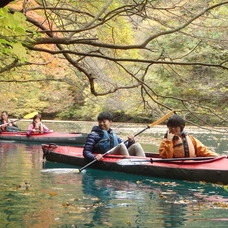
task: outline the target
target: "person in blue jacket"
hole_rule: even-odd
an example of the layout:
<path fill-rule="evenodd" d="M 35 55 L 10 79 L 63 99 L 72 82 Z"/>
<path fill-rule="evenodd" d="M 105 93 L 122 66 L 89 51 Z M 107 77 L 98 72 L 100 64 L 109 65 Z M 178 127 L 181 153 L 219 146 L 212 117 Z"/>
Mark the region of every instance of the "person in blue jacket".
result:
<path fill-rule="evenodd" d="M 122 139 L 119 138 L 110 127 L 112 123 L 113 117 L 111 113 L 104 111 L 106 112 L 101 112 L 98 116 L 97 121 L 98 119 L 98 126 L 94 126 L 92 129 L 91 133 L 88 134 L 86 142 L 84 147 L 83 154 L 83 155 L 86 159 L 93 160 L 95 159 L 98 160 L 102 159 L 102 154 L 103 154 L 111 149 L 113 149 L 111 153 L 109 154 L 114 154 L 130 156 L 136 156 L 145 157 L 145 154 L 143 149 L 139 143 L 135 143 L 134 136 L 128 136 L 128 141 L 124 144 Z"/>

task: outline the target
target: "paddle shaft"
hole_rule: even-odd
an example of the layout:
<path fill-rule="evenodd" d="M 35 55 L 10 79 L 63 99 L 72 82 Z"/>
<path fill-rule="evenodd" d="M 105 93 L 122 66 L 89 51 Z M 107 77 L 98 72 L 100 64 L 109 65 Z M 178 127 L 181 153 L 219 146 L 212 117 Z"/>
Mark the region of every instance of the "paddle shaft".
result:
<path fill-rule="evenodd" d="M 161 159 L 153 160 L 152 158 L 150 159 L 124 159 L 117 162 L 120 165 L 134 165 L 134 162 L 152 162 L 150 163 L 157 162 L 165 162 L 163 163 L 170 162 L 180 161 L 197 160 L 208 160 L 217 158 L 219 157 L 195 157 L 193 158 L 175 158 L 165 159 Z M 130 161 L 129 162 L 129 163 L 126 162 Z M 133 164 L 130 164 L 131 163 Z"/>
<path fill-rule="evenodd" d="M 40 133 L 53 133 L 68 134 L 84 134 L 86 133 L 76 132 L 69 132 L 71 133 L 67 132 L 62 132 L 48 131 L 37 131 Z M 13 132 L 7 132 L 8 134 L 11 133 L 13 134 L 18 133 L 24 133 L 31 132 L 34 130 L 19 130 L 21 131 Z"/>
<path fill-rule="evenodd" d="M 172 115 L 174 112 L 175 111 L 171 111 L 164 116 L 158 120 L 149 125 L 145 128 L 139 132 L 134 135 L 134 137 L 138 136 L 140 134 L 151 127 L 162 122 Z M 79 169 L 79 173 L 80 172 L 97 161 L 99 160 L 95 159 L 93 160 L 86 165 Z M 117 146 L 113 148 L 106 152 L 107 153 L 102 154 L 102 155 L 101 159 L 102 158 L 113 151 L 118 145 Z M 125 144 L 128 140 L 125 140 L 127 141 L 124 141 Z"/>
<path fill-rule="evenodd" d="M 163 162 L 176 161 L 180 161 L 195 160 L 208 160 L 216 158 L 214 157 L 195 157 L 193 158 L 176 158 L 164 159 L 160 159 L 156 160 L 150 159 L 151 163 L 156 162 Z"/>
<path fill-rule="evenodd" d="M 86 165 L 79 169 L 79 173 L 80 172 L 85 169 L 89 166 L 96 162 L 98 160 L 95 159 L 93 160 Z M 102 155 L 102 157 L 103 157 L 103 156 Z"/>
<path fill-rule="evenodd" d="M 99 160 L 95 159 L 93 160 L 86 165 L 79 169 L 79 173 L 80 172 L 83 170 L 97 161 Z M 119 144 L 113 148 L 109 150 L 103 154 L 102 154 L 101 158 L 102 158 L 113 151 L 117 146 L 121 144 Z M 127 139 L 125 142 L 122 143 L 124 143 L 128 141 Z"/>
<path fill-rule="evenodd" d="M 20 133 L 24 133 L 31 132 L 34 130 L 22 130 L 18 131 L 12 132 L 7 132 L 8 134 L 12 133 L 10 134 Z M 52 131 L 39 131 L 39 133 L 52 133 Z M 0 127 L 2 126 L 1 124 Z M 58 133 L 60 132 L 55 132 Z"/>
<path fill-rule="evenodd" d="M 46 133 L 50 133 L 54 131 L 43 131 L 35 130 L 36 131 L 34 132 Z M 34 130 L 23 130 L 20 132 L 33 132 Z"/>
<path fill-rule="evenodd" d="M 14 120 L 4 124 L 1 124 L 0 127 L 6 126 L 10 124 L 20 120 L 21 119 L 17 119 L 15 120 Z"/>
<path fill-rule="evenodd" d="M 142 130 L 134 135 L 134 137 L 135 137 L 140 134 L 151 127 L 148 126 Z M 126 141 L 128 141 L 127 139 Z"/>

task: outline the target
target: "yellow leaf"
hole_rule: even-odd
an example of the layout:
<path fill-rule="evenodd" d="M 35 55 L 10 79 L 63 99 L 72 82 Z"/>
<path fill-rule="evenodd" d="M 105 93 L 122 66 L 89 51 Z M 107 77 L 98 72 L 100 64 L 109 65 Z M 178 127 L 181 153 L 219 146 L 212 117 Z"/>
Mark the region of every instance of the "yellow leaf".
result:
<path fill-rule="evenodd" d="M 48 194 L 51 196 L 54 196 L 58 194 L 59 193 L 53 192 Z"/>

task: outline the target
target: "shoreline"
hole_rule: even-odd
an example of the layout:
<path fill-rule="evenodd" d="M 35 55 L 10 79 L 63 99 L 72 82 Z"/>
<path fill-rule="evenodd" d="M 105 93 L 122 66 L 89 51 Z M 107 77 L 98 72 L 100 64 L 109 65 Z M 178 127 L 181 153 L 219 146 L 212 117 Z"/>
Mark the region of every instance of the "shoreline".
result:
<path fill-rule="evenodd" d="M 228 134 L 228 127 L 210 127 L 204 126 L 200 127 L 192 125 L 187 125 L 185 128 L 187 132 L 192 133 L 204 133 L 223 134 Z M 113 122 L 112 124 L 112 128 L 116 131 L 120 131 L 121 128 L 121 132 L 125 131 L 129 132 L 130 129 L 132 132 L 132 128 L 137 128 L 136 131 L 139 128 L 143 128 L 147 127 L 147 124 L 140 123 L 124 122 Z M 57 123 L 76 124 L 80 125 L 84 124 L 93 126 L 97 125 L 97 121 L 79 121 L 71 120 L 73 121 L 65 120 L 42 120 L 42 122 L 47 123 Z M 147 132 L 156 133 L 164 133 L 167 129 L 166 125 L 164 124 L 160 124 L 148 129 L 145 133 Z M 31 122 L 31 120 L 23 119 L 19 121 L 22 122 Z M 14 120 L 16 119 L 12 119 L 10 120 Z"/>

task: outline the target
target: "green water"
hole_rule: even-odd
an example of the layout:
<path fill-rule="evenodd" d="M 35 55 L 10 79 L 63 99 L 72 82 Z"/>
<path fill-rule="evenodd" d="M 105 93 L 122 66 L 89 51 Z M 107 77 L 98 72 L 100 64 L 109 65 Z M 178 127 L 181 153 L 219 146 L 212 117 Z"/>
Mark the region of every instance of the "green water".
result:
<path fill-rule="evenodd" d="M 68 173 L 42 172 L 47 168 L 72 168 L 72 166 L 47 162 L 43 163 L 41 146 L 37 144 L 5 142 L 0 142 L 0 227 L 13 227 L 89 227 L 228 227 L 228 187 L 219 185 L 162 179 L 97 170 L 89 169 L 80 174 Z M 212 149 L 221 154 L 227 154 L 227 135 L 221 134 L 193 134 Z M 161 137 L 164 129 L 157 129 L 161 133 L 152 132 L 143 135 L 144 147 L 146 151 L 156 150 L 158 145 L 157 137 Z M 64 131 L 68 127 L 59 123 L 58 130 Z M 85 132 L 85 122 L 81 128 Z M 52 125 L 52 129 L 57 130 L 56 125 Z M 120 134 L 125 135 L 124 128 Z M 92 127 L 89 122 L 87 127 Z"/>

